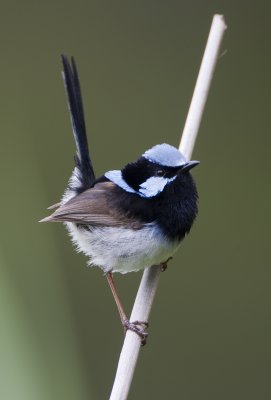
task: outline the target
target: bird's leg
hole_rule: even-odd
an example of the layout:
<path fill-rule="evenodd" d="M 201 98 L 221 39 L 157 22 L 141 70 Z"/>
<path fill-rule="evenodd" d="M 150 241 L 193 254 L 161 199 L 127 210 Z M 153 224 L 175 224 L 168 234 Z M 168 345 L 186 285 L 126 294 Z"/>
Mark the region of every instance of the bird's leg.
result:
<path fill-rule="evenodd" d="M 130 322 L 127 317 L 125 313 L 118 294 L 116 288 L 115 283 L 113 279 L 113 273 L 109 272 L 105 274 L 112 293 L 119 312 L 120 318 L 125 331 L 130 330 L 136 333 L 141 339 L 141 344 L 142 346 L 146 344 L 148 333 L 146 332 L 146 328 L 148 328 L 148 322 L 140 321 L 138 321 Z"/>
<path fill-rule="evenodd" d="M 160 267 L 162 273 L 163 272 L 167 269 L 167 264 L 169 261 L 173 259 L 173 257 L 169 257 L 166 261 L 160 263 Z"/>

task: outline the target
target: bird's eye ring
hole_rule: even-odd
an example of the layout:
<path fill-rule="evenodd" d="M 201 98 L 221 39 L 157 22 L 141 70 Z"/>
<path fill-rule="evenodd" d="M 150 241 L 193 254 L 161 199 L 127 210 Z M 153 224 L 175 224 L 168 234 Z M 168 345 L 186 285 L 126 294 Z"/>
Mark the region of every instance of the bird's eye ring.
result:
<path fill-rule="evenodd" d="M 156 172 L 156 176 L 161 177 L 163 177 L 165 173 L 166 172 L 162 169 L 158 169 Z"/>

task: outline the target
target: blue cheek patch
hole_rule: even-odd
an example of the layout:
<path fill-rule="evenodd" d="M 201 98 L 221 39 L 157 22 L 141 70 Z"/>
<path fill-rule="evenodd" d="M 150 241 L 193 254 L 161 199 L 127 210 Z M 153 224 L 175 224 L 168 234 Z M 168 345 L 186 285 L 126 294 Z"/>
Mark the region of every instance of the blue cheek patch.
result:
<path fill-rule="evenodd" d="M 151 177 L 141 184 L 139 191 L 136 191 L 126 183 L 127 182 L 123 179 L 121 170 L 113 170 L 105 173 L 104 176 L 112 182 L 127 192 L 131 193 L 135 193 L 145 198 L 149 198 L 154 197 L 163 191 L 164 187 L 169 183 L 175 180 L 176 176 L 171 178 L 157 177 Z"/>
<path fill-rule="evenodd" d="M 140 196 L 150 198 L 155 196 L 162 192 L 165 186 L 176 179 L 176 176 L 171 178 L 157 177 L 152 177 L 148 179 L 140 185 L 139 193 L 138 193 Z"/>

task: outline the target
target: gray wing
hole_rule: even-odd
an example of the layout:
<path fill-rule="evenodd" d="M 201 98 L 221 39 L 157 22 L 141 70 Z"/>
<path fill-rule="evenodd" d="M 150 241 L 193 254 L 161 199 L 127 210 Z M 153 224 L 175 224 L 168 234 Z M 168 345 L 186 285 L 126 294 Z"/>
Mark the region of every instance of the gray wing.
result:
<path fill-rule="evenodd" d="M 109 182 L 97 183 L 93 188 L 89 189 L 74 197 L 66 203 L 61 205 L 49 216 L 39 222 L 72 222 L 85 225 L 98 226 L 126 227 L 132 229 L 140 229 L 143 224 L 134 218 L 131 218 L 122 214 L 117 208 L 112 206 L 112 203 L 109 204 L 109 200 L 110 196 L 116 187 L 115 183 Z"/>

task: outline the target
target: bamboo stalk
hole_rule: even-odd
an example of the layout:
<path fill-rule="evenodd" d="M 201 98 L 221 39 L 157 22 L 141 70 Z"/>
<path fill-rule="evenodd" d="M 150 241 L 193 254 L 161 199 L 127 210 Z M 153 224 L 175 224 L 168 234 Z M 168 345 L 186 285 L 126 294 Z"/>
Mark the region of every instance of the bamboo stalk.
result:
<path fill-rule="evenodd" d="M 226 27 L 224 19 L 222 15 L 214 15 L 208 39 L 194 91 L 187 117 L 179 148 L 186 158 L 190 160 L 195 143 L 207 98 L 216 63 L 219 55 L 220 46 Z M 138 358 L 141 345 L 141 340 L 138 335 L 131 331 L 127 331 L 120 357 L 114 383 L 111 394 L 110 400 L 126 400 L 128 396 Z M 145 269 L 138 291 L 133 308 L 130 320 L 148 321 L 149 316 L 158 285 L 160 274 L 160 268 L 155 266 Z"/>

